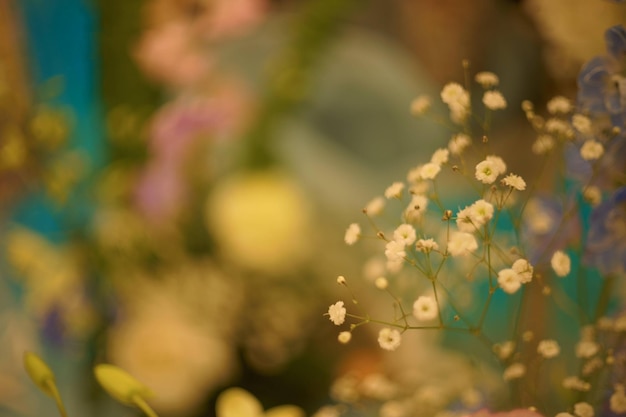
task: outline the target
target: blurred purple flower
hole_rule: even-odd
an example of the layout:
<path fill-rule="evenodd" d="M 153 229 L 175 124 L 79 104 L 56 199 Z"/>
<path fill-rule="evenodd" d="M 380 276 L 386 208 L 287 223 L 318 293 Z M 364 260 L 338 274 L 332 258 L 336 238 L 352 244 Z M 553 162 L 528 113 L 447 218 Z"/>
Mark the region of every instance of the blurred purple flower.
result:
<path fill-rule="evenodd" d="M 592 211 L 588 236 L 583 261 L 597 268 L 602 274 L 607 274 L 626 271 L 626 187 L 621 187 L 606 201 L 602 203 Z"/>

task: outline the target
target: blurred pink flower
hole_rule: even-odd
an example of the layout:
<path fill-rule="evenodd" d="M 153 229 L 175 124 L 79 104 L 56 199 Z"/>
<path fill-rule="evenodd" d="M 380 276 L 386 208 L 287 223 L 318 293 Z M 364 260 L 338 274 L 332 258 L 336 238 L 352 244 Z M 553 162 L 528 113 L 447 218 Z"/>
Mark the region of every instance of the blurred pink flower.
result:
<path fill-rule="evenodd" d="M 213 58 L 204 52 L 196 43 L 192 27 L 184 22 L 180 21 L 173 21 L 158 27 L 147 30 L 141 38 L 134 52 L 134 56 L 142 70 L 150 77 L 157 81 L 163 82 L 175 87 L 182 87 L 192 85 L 198 82 L 209 73 L 213 65 Z"/>

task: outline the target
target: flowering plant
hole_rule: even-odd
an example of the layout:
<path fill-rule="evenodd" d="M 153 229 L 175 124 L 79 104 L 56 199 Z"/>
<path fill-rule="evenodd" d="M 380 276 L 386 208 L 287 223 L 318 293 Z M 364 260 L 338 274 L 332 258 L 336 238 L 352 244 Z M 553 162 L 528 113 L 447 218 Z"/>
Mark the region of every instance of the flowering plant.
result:
<path fill-rule="evenodd" d="M 349 343 L 353 335 L 366 325 L 376 326 L 379 348 L 420 363 L 418 372 L 360 378 L 350 375 L 339 377 L 331 391 L 339 402 L 355 405 L 366 399 L 380 401 L 380 416 L 438 415 L 507 416 L 566 416 L 621 415 L 626 413 L 626 344 L 626 316 L 623 283 L 626 268 L 626 80 L 624 76 L 626 52 L 626 27 L 619 25 L 606 30 L 607 53 L 590 61 L 580 72 L 576 103 L 560 95 L 547 102 L 545 117 L 529 101 L 521 103 L 525 116 L 535 133 L 532 142 L 516 144 L 514 154 L 498 153 L 499 139 L 492 125 L 492 117 L 509 105 L 498 88 L 499 76 L 490 72 L 478 72 L 470 83 L 469 64 L 465 61 L 466 83 L 448 83 L 440 93 L 454 132 L 447 146 L 436 150 L 428 161 L 409 170 L 406 180 L 393 183 L 362 210 L 369 228 L 353 222 L 344 232 L 347 245 L 374 243 L 379 250 L 363 271 L 374 287 L 391 297 L 393 312 L 363 313 L 350 277 L 339 276 L 336 282 L 350 290 L 351 306 L 340 300 L 330 306 L 326 315 L 336 326 L 350 325 L 337 336 L 341 343 Z M 433 113 L 434 102 L 425 94 L 412 102 L 412 113 L 419 116 Z M 429 358 L 431 340 L 424 333 L 437 333 L 436 345 L 446 348 Z M 474 90 L 483 98 L 479 104 L 474 103 Z M 450 370 L 437 361 L 456 363 Z M 519 161 L 531 161 L 527 170 Z M 520 155 L 528 147 L 529 159 Z M 489 410 L 509 410 L 494 415 Z"/>

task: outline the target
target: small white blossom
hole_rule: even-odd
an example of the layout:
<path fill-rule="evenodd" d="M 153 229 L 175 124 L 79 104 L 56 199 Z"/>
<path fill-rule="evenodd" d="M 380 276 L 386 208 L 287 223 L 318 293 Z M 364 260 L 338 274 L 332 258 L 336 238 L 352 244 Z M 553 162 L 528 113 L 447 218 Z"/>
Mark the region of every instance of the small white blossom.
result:
<path fill-rule="evenodd" d="M 506 166 L 503 160 L 496 156 L 488 156 L 486 159 L 480 162 L 476 165 L 475 172 L 475 178 L 485 184 L 491 184 L 495 181 L 498 176 L 506 171 Z"/>
<path fill-rule="evenodd" d="M 404 213 L 406 219 L 413 222 L 419 220 L 422 216 L 422 214 L 426 211 L 429 201 L 427 197 L 423 195 L 419 194 L 412 195 L 411 201 L 405 210 Z"/>
<path fill-rule="evenodd" d="M 523 178 L 517 175 L 511 173 L 502 179 L 502 183 L 506 186 L 513 188 L 519 191 L 522 191 L 526 189 L 526 183 Z"/>
<path fill-rule="evenodd" d="M 340 275 L 341 276 L 338 276 L 336 280 L 339 285 L 346 285 L 346 281 L 345 277 Z"/>
<path fill-rule="evenodd" d="M 586 201 L 594 207 L 600 204 L 602 200 L 602 193 L 599 187 L 590 185 L 583 189 L 583 196 Z"/>
<path fill-rule="evenodd" d="M 385 249 L 385 255 L 388 261 L 395 262 L 402 261 L 406 254 L 405 249 L 405 245 L 401 242 L 393 240 L 387 243 Z"/>
<path fill-rule="evenodd" d="M 355 244 L 359 239 L 361 235 L 361 230 L 360 225 L 356 223 L 351 223 L 353 224 L 350 224 L 346 231 L 344 236 L 344 240 L 346 244 L 351 245 Z"/>
<path fill-rule="evenodd" d="M 591 387 L 591 384 L 583 380 L 576 376 L 571 376 L 564 378 L 562 384 L 564 388 L 573 390 L 583 392 L 589 391 Z"/>
<path fill-rule="evenodd" d="M 600 347 L 597 343 L 591 340 L 583 340 L 578 342 L 576 346 L 576 357 L 581 358 L 589 358 L 595 355 L 599 351 Z"/>
<path fill-rule="evenodd" d="M 338 337 L 338 341 L 343 344 L 347 344 L 351 339 L 352 337 L 352 333 L 349 331 L 343 331 L 339 333 Z"/>
<path fill-rule="evenodd" d="M 409 224 L 402 224 L 394 230 L 393 236 L 394 240 L 399 242 L 406 246 L 414 243 L 416 239 L 416 233 L 414 228 Z"/>
<path fill-rule="evenodd" d="M 493 163 L 498 173 L 498 175 L 505 173 L 507 169 L 507 167 L 504 161 L 501 157 L 494 155 L 490 155 L 485 158 L 485 159 Z"/>
<path fill-rule="evenodd" d="M 468 254 L 474 252 L 478 247 L 477 241 L 473 235 L 469 233 L 463 232 L 456 232 L 451 235 L 447 248 L 450 255 L 454 257 Z"/>
<path fill-rule="evenodd" d="M 419 239 L 416 243 L 416 249 L 421 252 L 428 253 L 434 250 L 438 250 L 439 248 L 437 243 L 431 238 L 427 238 L 429 239 Z"/>
<path fill-rule="evenodd" d="M 550 114 L 565 114 L 570 112 L 573 108 L 571 101 L 565 97 L 561 96 L 556 96 L 548 101 L 547 105 L 547 109 Z"/>
<path fill-rule="evenodd" d="M 436 150 L 433 154 L 431 158 L 431 163 L 438 164 L 436 165 L 441 165 L 447 163 L 449 158 L 449 150 L 444 148 L 441 148 Z"/>
<path fill-rule="evenodd" d="M 498 344 L 497 343 L 494 347 L 494 352 L 497 354 L 500 359 L 508 359 L 514 352 L 516 345 L 515 347 L 515 342 L 511 341 L 505 341 L 505 342 Z"/>
<path fill-rule="evenodd" d="M 571 267 L 571 261 L 569 257 L 565 252 L 561 251 L 556 251 L 553 255 L 551 259 L 551 266 L 555 273 L 560 277 L 564 277 L 569 274 Z"/>
<path fill-rule="evenodd" d="M 524 364 L 520 363 L 513 363 L 504 370 L 503 374 L 503 378 L 506 382 L 514 379 L 518 379 L 524 376 L 526 372 L 526 368 Z"/>
<path fill-rule="evenodd" d="M 554 148 L 555 142 L 554 138 L 550 135 L 546 134 L 542 134 L 537 137 L 531 148 L 532 152 L 538 155 L 542 155 L 548 152 Z"/>
<path fill-rule="evenodd" d="M 469 213 L 473 223 L 476 226 L 482 226 L 488 222 L 493 217 L 494 209 L 493 205 L 483 199 L 480 199 L 473 203 L 469 208 Z"/>
<path fill-rule="evenodd" d="M 439 173 L 441 170 L 441 166 L 438 164 L 431 162 L 430 162 L 423 165 L 420 170 L 420 175 L 422 179 L 427 180 L 431 180 L 435 178 Z"/>
<path fill-rule="evenodd" d="M 384 194 L 387 199 L 396 198 L 400 198 L 405 187 L 404 183 L 400 182 L 395 182 L 386 189 Z"/>
<path fill-rule="evenodd" d="M 437 302 L 432 297 L 428 296 L 421 296 L 413 303 L 413 315 L 417 320 L 422 321 L 426 321 L 434 319 L 438 316 L 438 311 Z"/>
<path fill-rule="evenodd" d="M 469 107 L 469 93 L 459 84 L 454 82 L 450 82 L 444 86 L 441 92 L 441 98 L 443 102 L 447 104 L 451 107 L 456 106 L 465 107 Z"/>
<path fill-rule="evenodd" d="M 414 99 L 411 103 L 410 108 L 411 114 L 415 116 L 420 116 L 426 113 L 431 107 L 431 100 L 429 96 L 425 95 L 420 95 Z"/>
<path fill-rule="evenodd" d="M 506 268 L 498 271 L 497 281 L 501 288 L 508 294 L 512 294 L 518 291 L 522 283 L 518 273 L 511 268 Z"/>
<path fill-rule="evenodd" d="M 574 405 L 574 414 L 580 417 L 594 417 L 594 410 L 592 406 L 588 403 L 586 402 L 579 402 Z"/>
<path fill-rule="evenodd" d="M 384 328 L 380 330 L 378 337 L 378 342 L 381 348 L 390 351 L 394 351 L 400 346 L 401 342 L 401 336 L 400 332 L 396 329 Z"/>
<path fill-rule="evenodd" d="M 448 148 L 453 155 L 461 155 L 466 148 L 471 144 L 471 139 L 466 134 L 460 133 L 453 136 L 450 140 L 448 144 Z"/>
<path fill-rule="evenodd" d="M 589 139 L 584 142 L 580 150 L 580 154 L 583 159 L 588 160 L 596 160 L 600 158 L 604 153 L 604 149 L 603 145 L 599 142 L 593 139 Z"/>
<path fill-rule="evenodd" d="M 617 385 L 614 392 L 610 398 L 610 407 L 611 411 L 617 414 L 621 414 L 626 413 L 626 396 L 625 389 L 623 385 Z"/>
<path fill-rule="evenodd" d="M 531 281 L 533 276 L 533 272 L 534 270 L 532 265 L 525 259 L 518 259 L 513 263 L 512 268 L 519 276 L 521 283 L 527 283 Z"/>
<path fill-rule="evenodd" d="M 344 306 L 344 301 L 339 301 L 329 306 L 328 313 L 329 319 L 336 325 L 340 325 L 344 323 L 346 315 L 346 310 Z"/>
<path fill-rule="evenodd" d="M 383 290 L 387 288 L 388 286 L 388 281 L 385 277 L 381 276 L 379 277 L 377 277 L 374 282 L 375 287 L 381 290 Z"/>
<path fill-rule="evenodd" d="M 468 206 L 459 211 L 456 216 L 456 221 L 457 227 L 461 232 L 472 233 L 476 231 L 479 226 L 474 224 L 470 211 L 470 207 Z"/>
<path fill-rule="evenodd" d="M 590 134 L 592 130 L 592 124 L 590 118 L 584 115 L 580 114 L 574 114 L 572 117 L 572 123 L 573 127 L 581 133 L 586 134 Z"/>
<path fill-rule="evenodd" d="M 559 355 L 560 351 L 560 347 L 558 343 L 554 340 L 550 339 L 546 339 L 539 342 L 537 348 L 538 353 L 545 358 L 553 358 Z"/>
<path fill-rule="evenodd" d="M 484 88 L 489 88 L 495 86 L 499 84 L 499 78 L 495 73 L 487 71 L 483 71 L 475 74 L 475 81 L 480 84 Z"/>
<path fill-rule="evenodd" d="M 506 109 L 507 103 L 503 95 L 499 91 L 495 91 L 487 91 L 484 93 L 482 101 L 486 108 L 493 110 L 497 110 Z"/>
<path fill-rule="evenodd" d="M 555 118 L 549 118 L 545 123 L 545 128 L 547 132 L 554 134 L 563 136 L 568 139 L 574 138 L 574 132 L 570 125 L 565 121 L 561 119 Z"/>
<path fill-rule="evenodd" d="M 365 208 L 364 209 L 367 214 L 371 216 L 376 216 L 381 214 L 385 206 L 385 201 L 382 197 L 378 196 L 380 197 L 376 197 L 369 202 L 367 204 Z"/>

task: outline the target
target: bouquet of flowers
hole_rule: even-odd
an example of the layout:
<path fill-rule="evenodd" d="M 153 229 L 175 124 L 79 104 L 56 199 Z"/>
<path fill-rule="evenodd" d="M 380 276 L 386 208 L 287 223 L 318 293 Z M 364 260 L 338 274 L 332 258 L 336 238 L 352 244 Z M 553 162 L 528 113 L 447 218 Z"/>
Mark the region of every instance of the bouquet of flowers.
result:
<path fill-rule="evenodd" d="M 547 103 L 545 115 L 527 100 L 520 105 L 536 135 L 526 143 L 508 144 L 515 149 L 508 158 L 496 152 L 500 138 L 492 133 L 492 118 L 509 105 L 498 88 L 499 76 L 486 71 L 470 76 L 469 63 L 465 62 L 465 85 L 453 82 L 443 86 L 440 99 L 449 110 L 449 123 L 454 130 L 448 145 L 434 152 L 429 160 L 409 170 L 405 181 L 396 181 L 363 208 L 364 220 L 350 224 L 345 233 L 346 245 L 375 245 L 375 254 L 362 273 L 389 299 L 393 309 L 371 312 L 353 287 L 356 277 L 339 276 L 336 281 L 349 292 L 349 301 L 339 300 L 330 306 L 326 316 L 341 329 L 337 339 L 346 345 L 365 326 L 376 327 L 379 348 L 399 356 L 397 371 L 390 376 L 377 372 L 364 376 L 349 373 L 340 377 L 330 391 L 339 404 L 321 409 L 320 415 L 349 413 L 371 404 L 382 417 L 423 416 L 614 416 L 626 414 L 626 315 L 623 283 L 626 265 L 626 26 L 609 27 L 605 34 L 607 53 L 588 62 L 580 71 L 576 101 L 558 95 Z M 420 96 L 412 103 L 411 112 L 419 117 L 434 113 L 435 103 L 429 96 Z M 518 161 L 530 161 L 531 170 Z M 511 164 L 525 174 L 510 170 Z"/>

